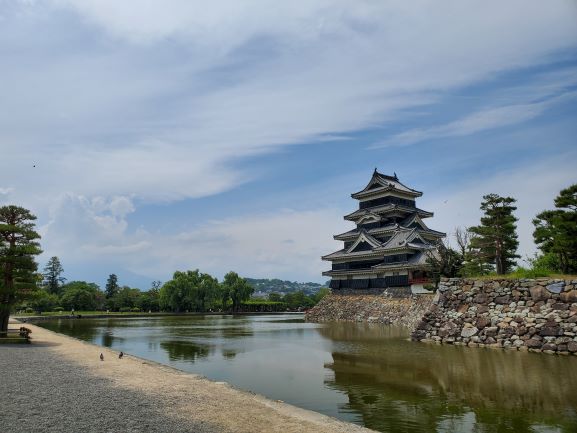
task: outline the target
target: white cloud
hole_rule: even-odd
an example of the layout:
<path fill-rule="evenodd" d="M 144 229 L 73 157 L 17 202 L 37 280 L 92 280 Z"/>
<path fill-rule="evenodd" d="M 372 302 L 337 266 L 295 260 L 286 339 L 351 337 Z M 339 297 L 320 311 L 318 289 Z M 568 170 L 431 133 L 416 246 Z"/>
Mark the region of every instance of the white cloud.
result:
<path fill-rule="evenodd" d="M 549 108 L 557 104 L 577 98 L 577 92 L 569 91 L 541 101 L 529 103 L 492 107 L 479 110 L 459 119 L 446 124 L 425 128 L 417 128 L 397 134 L 383 142 L 375 144 L 371 148 L 378 148 L 399 145 L 408 145 L 427 140 L 456 136 L 462 136 L 471 135 L 479 132 L 517 124 L 536 118 Z"/>
<path fill-rule="evenodd" d="M 198 268 L 222 277 L 227 270 L 234 270 L 248 276 L 292 278 L 297 273 L 301 279 L 320 280 L 322 271 L 331 267 L 321 261 L 320 256 L 339 248 L 339 244 L 331 236 L 348 228 L 342 218 L 343 212 L 332 209 L 324 209 L 305 211 L 286 210 L 211 221 L 178 234 L 152 233 L 142 229 L 135 232 L 128 231 L 125 219 L 112 217 L 107 210 L 96 211 L 102 207 L 81 197 L 66 196 L 53 212 L 54 222 L 42 229 L 44 245 L 51 255 L 57 254 L 63 263 L 76 264 L 91 261 L 97 264 L 102 262 L 115 263 L 116 268 L 154 279 L 171 275 L 173 271 Z"/>
<path fill-rule="evenodd" d="M 13 188 L 21 199 L 40 203 L 65 191 L 89 197 L 121 195 L 155 201 L 177 200 L 214 194 L 248 181 L 252 176 L 233 167 L 236 161 L 290 144 L 323 140 L 328 133 L 338 135 L 391 121 L 404 109 L 433 101 L 436 95 L 453 88 L 470 84 L 510 69 L 547 61 L 548 54 L 575 46 L 577 39 L 573 2 L 561 1 L 543 6 L 541 2 L 514 1 L 488 6 L 486 2 L 387 2 L 310 0 L 271 5 L 265 1 L 239 2 L 232 1 L 200 2 L 180 0 L 166 1 L 58 0 L 27 2 L 25 6 L 8 8 L 0 35 L 0 50 L 15 54 L 1 57 L 0 67 L 4 89 L 0 107 L 0 145 L 9 158 L 0 160 L 0 172 L 14 181 Z M 503 114 L 530 117 L 532 106 L 519 106 L 506 113 L 494 112 L 452 128 L 473 131 Z M 35 176 L 20 176 L 21 172 L 36 163 Z"/>

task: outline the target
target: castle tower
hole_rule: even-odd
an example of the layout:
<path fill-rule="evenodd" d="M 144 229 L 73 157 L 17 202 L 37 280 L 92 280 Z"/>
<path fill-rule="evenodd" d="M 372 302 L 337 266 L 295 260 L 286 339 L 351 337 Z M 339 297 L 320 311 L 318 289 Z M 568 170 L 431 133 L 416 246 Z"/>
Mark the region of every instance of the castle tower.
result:
<path fill-rule="evenodd" d="M 428 254 L 436 252 L 435 243 L 446 234 L 428 228 L 422 220 L 432 217 L 433 213 L 417 208 L 415 200 L 423 194 L 406 186 L 400 182 L 396 175 L 392 176 L 381 174 L 375 169 L 372 178 L 364 189 L 350 196 L 359 201 L 359 209 L 343 218 L 356 223 L 355 229 L 334 236 L 335 240 L 344 241 L 344 246 L 340 250 L 322 257 L 322 259 L 332 262 L 332 269 L 322 274 L 331 277 L 330 287 L 334 290 L 345 289 L 376 289 L 392 287 L 411 287 L 413 293 L 423 292 L 423 284 L 430 283 L 427 261 Z"/>

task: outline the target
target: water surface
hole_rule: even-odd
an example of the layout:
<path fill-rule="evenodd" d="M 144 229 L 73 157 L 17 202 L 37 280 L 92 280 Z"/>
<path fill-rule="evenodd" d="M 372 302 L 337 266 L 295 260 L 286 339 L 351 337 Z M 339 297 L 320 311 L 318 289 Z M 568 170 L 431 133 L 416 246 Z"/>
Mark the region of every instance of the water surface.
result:
<path fill-rule="evenodd" d="M 249 316 L 212 315 L 204 316 L 59 320 L 43 322 L 40 326 L 78 338 L 195 373 L 276 399 L 385 432 L 494 432 L 577 433 L 577 357 L 551 356 L 510 351 L 429 345 L 407 341 L 408 333 L 405 329 L 386 325 L 341 323 L 329 324 L 306 324 L 300 315 L 267 315 Z"/>

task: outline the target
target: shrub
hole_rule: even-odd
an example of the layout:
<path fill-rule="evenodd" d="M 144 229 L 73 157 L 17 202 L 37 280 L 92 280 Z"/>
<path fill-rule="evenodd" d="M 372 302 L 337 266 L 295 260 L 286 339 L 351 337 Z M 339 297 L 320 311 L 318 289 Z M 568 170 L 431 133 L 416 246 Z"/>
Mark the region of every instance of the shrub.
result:
<path fill-rule="evenodd" d="M 124 312 L 130 312 L 131 310 L 131 308 L 129 307 L 121 307 L 119 310 L 119 312 L 123 313 Z"/>
<path fill-rule="evenodd" d="M 64 310 L 64 308 L 62 307 L 55 307 L 51 310 L 54 312 L 63 312 Z"/>
<path fill-rule="evenodd" d="M 131 312 L 139 312 L 141 311 L 140 308 L 136 307 L 132 307 L 134 308 L 130 309 Z"/>
<path fill-rule="evenodd" d="M 26 313 L 34 313 L 34 309 L 30 307 L 27 307 L 25 310 Z"/>

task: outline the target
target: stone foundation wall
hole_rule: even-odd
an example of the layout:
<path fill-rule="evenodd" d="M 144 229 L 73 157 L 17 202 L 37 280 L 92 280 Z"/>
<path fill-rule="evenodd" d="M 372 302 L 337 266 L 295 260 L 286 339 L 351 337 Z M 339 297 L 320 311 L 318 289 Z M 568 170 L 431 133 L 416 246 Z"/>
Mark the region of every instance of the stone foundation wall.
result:
<path fill-rule="evenodd" d="M 452 278 L 442 279 L 433 303 L 418 324 L 412 334 L 413 340 L 478 347 L 482 346 L 523 350 L 553 354 L 577 354 L 577 280 L 547 279 L 549 278 L 512 280 L 502 279 L 481 280 Z"/>
<path fill-rule="evenodd" d="M 326 296 L 313 308 L 305 314 L 306 321 L 315 322 L 339 321 L 344 322 L 362 322 L 392 324 L 414 328 L 424 314 L 431 306 L 433 299 L 433 295 L 413 295 L 406 291 L 397 291 L 389 289 L 384 290 L 335 290 L 330 294 Z"/>

